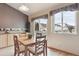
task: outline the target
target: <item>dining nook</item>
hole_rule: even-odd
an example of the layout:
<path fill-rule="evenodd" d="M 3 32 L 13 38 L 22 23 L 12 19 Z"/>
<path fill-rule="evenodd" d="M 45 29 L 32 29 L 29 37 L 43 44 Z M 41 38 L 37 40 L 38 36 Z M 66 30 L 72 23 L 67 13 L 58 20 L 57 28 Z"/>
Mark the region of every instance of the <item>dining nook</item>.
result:
<path fill-rule="evenodd" d="M 0 56 L 78 56 L 79 54 L 79 23 L 78 24 L 79 20 L 79 3 L 0 3 Z"/>
<path fill-rule="evenodd" d="M 47 43 L 46 36 L 40 36 L 36 37 L 36 39 L 33 38 L 31 34 L 23 33 L 19 35 L 23 35 L 20 37 L 19 37 L 16 35 L 14 35 L 13 39 L 14 37 L 14 47 L 15 53 L 14 51 L 14 56 L 18 55 L 18 57 L 21 53 L 25 56 L 35 55 L 36 56 L 43 54 L 43 56 L 47 56 Z M 26 37 L 26 35 L 27 35 L 27 36 Z M 23 36 L 23 37 L 22 38 L 22 36 Z"/>

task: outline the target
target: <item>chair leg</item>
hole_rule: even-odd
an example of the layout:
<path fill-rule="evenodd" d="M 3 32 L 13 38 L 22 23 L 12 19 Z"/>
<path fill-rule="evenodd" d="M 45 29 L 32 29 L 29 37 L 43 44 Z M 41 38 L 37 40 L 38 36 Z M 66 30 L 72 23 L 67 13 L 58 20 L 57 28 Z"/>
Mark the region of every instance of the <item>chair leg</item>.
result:
<path fill-rule="evenodd" d="M 44 52 L 45 56 L 47 56 L 47 50 L 46 48 Z"/>
<path fill-rule="evenodd" d="M 46 57 L 47 55 L 47 41 L 46 43 Z"/>
<path fill-rule="evenodd" d="M 19 57 L 20 53 L 18 50 L 18 53 L 17 51 Z"/>
<path fill-rule="evenodd" d="M 43 48 L 43 56 L 45 56 L 45 48 Z"/>
<path fill-rule="evenodd" d="M 20 54 L 21 53 L 18 53 L 18 57 Z"/>
<path fill-rule="evenodd" d="M 46 57 L 47 55 L 47 46 L 46 48 Z"/>
<path fill-rule="evenodd" d="M 45 52 L 43 52 L 43 56 L 45 56 Z"/>
<path fill-rule="evenodd" d="M 16 56 L 16 50 L 14 53 L 14 56 Z"/>
<path fill-rule="evenodd" d="M 14 48 L 14 56 L 16 56 L 16 48 Z"/>
<path fill-rule="evenodd" d="M 14 56 L 18 55 L 17 54 L 17 52 L 15 48 Z"/>
<path fill-rule="evenodd" d="M 29 56 L 30 56 L 30 52 L 28 51 Z"/>

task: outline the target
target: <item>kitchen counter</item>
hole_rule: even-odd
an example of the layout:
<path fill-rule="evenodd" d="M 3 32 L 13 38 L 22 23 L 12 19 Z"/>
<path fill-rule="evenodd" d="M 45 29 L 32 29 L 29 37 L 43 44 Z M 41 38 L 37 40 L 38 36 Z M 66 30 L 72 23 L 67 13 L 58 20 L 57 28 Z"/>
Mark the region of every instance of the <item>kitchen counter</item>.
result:
<path fill-rule="evenodd" d="M 21 33 L 8 33 L 0 32 L 0 48 L 2 48 L 14 45 L 13 36 L 13 35 L 17 34 L 18 35 Z"/>

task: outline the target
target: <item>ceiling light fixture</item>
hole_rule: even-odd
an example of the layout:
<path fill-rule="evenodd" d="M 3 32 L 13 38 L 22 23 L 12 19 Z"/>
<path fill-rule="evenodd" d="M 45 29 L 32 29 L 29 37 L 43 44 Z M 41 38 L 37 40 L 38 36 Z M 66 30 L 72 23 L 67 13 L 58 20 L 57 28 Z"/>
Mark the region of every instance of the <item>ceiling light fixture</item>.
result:
<path fill-rule="evenodd" d="M 29 11 L 29 8 L 27 6 L 23 5 L 22 4 L 19 8 L 20 11 Z"/>

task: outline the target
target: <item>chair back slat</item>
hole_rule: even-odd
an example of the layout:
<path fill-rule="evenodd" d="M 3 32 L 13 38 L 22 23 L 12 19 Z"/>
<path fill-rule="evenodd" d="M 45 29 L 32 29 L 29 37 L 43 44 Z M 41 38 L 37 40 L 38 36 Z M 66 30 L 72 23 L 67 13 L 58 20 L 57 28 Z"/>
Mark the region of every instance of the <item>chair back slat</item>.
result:
<path fill-rule="evenodd" d="M 37 36 L 36 38 L 36 42 L 33 44 L 29 46 L 34 47 L 31 51 L 29 48 L 30 53 L 31 53 L 36 56 L 39 55 L 44 54 L 42 55 L 47 56 L 47 43 L 46 36 Z M 35 49 L 35 50 L 34 51 L 34 49 Z"/>
<path fill-rule="evenodd" d="M 36 55 L 38 51 L 42 50 L 43 51 L 46 44 L 46 36 L 37 36 L 36 38 L 35 51 Z"/>
<path fill-rule="evenodd" d="M 46 40 L 46 36 L 36 36 L 36 43 L 37 41 Z"/>

